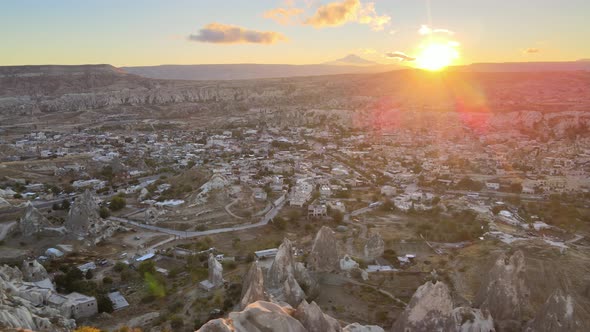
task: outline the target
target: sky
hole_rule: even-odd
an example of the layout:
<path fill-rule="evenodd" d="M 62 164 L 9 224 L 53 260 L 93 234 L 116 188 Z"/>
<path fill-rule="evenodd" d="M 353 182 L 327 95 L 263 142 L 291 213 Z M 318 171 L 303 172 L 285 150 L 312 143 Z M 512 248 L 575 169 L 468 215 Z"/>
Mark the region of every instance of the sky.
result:
<path fill-rule="evenodd" d="M 379 63 L 417 62 L 428 51 L 436 55 L 425 55 L 427 63 L 433 57 L 447 56 L 455 65 L 479 62 L 542 61 L 571 61 L 590 57 L 590 0 L 292 0 L 0 0 L 0 65 L 109 63 L 118 66 L 134 66 L 168 64 L 206 64 L 229 63 L 309 64 L 327 62 L 352 53 Z M 443 47 L 428 48 L 434 43 Z"/>

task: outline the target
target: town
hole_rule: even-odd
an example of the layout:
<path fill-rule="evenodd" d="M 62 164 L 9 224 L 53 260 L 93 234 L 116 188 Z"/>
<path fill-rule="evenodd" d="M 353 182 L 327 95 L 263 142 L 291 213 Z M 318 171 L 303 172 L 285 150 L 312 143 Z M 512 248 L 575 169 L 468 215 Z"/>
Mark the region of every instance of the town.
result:
<path fill-rule="evenodd" d="M 406 126 L 381 120 L 380 114 L 374 127 L 329 126 L 323 118 L 305 125 L 291 126 L 262 123 L 225 124 L 215 128 L 192 130 L 179 126 L 157 130 L 141 127 L 135 130 L 102 127 L 80 130 L 4 130 L 0 147 L 4 152 L 0 173 L 1 256 L 4 263 L 21 263 L 22 274 L 6 269 L 1 272 L 13 282 L 18 294 L 36 306 L 52 307 L 64 328 L 87 324 L 113 329 L 129 326 L 147 327 L 165 324 L 175 330 L 196 329 L 209 320 L 248 304 L 248 297 L 265 298 L 255 281 L 242 279 L 247 272 L 252 277 L 293 264 L 293 269 L 311 270 L 322 276 L 298 278 L 296 288 L 276 291 L 284 280 L 270 280 L 277 297 L 295 306 L 304 298 L 313 298 L 328 314 L 343 320 L 384 325 L 393 324 L 392 305 L 400 313 L 424 278 L 456 279 L 451 270 L 476 270 L 468 261 L 480 259 L 499 246 L 510 246 L 515 242 L 548 247 L 562 254 L 587 239 L 590 186 L 590 139 L 585 135 L 554 137 L 524 133 L 513 130 L 487 132 L 472 121 L 456 122 L 443 117 L 426 130 L 425 125 Z M 351 285 L 347 300 L 339 299 L 343 284 Z M 387 118 L 399 118 L 400 110 L 393 110 Z"/>

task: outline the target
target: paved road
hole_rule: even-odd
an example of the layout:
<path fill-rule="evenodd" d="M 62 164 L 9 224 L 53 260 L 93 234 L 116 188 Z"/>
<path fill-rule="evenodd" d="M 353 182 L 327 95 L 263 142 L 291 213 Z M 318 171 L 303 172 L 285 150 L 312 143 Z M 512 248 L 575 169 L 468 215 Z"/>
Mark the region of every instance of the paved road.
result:
<path fill-rule="evenodd" d="M 180 231 L 152 225 L 148 225 L 122 218 L 116 217 L 111 217 L 108 219 L 130 225 L 175 236 L 175 238 L 184 239 L 197 237 L 215 234 L 238 231 L 248 229 L 260 227 L 265 225 L 276 216 L 285 203 L 273 208 L 256 223 L 224 228 L 201 231 Z M 169 242 L 173 240 L 169 239 L 151 247 L 154 248 Z"/>

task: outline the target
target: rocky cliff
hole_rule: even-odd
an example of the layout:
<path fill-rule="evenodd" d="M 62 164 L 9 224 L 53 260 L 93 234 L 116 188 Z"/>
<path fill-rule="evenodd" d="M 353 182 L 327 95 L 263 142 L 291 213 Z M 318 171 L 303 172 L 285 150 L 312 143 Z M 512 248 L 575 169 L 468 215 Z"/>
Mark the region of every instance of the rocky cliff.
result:
<path fill-rule="evenodd" d="M 315 271 L 328 272 L 338 271 L 339 267 L 340 258 L 334 231 L 323 225 L 316 235 L 309 255 L 308 264 L 309 268 Z"/>
<path fill-rule="evenodd" d="M 274 303 L 262 301 L 257 301 L 247 306 L 243 311 L 230 313 L 226 319 L 217 319 L 209 321 L 198 330 L 200 332 L 269 332 L 273 331 L 290 332 L 338 332 L 342 331 L 349 332 L 383 332 L 383 329 L 376 326 L 363 326 L 357 323 L 341 327 L 339 322 L 333 318 L 325 314 L 313 303 L 302 302 L 296 310 L 289 306 L 281 305 Z"/>
<path fill-rule="evenodd" d="M 520 330 L 522 322 L 531 319 L 534 313 L 530 301 L 530 290 L 527 282 L 525 258 L 523 252 L 519 250 L 511 254 L 503 254 L 498 258 L 488 274 L 487 279 L 480 289 L 476 297 L 475 302 L 476 306 L 482 309 L 490 312 L 500 330 Z"/>
<path fill-rule="evenodd" d="M 573 331 L 574 332 L 590 331 L 590 310 L 579 304 L 573 295 L 564 293 L 561 289 L 558 289 L 550 295 L 546 302 L 531 321 L 526 325 L 525 332 Z"/>
<path fill-rule="evenodd" d="M 0 330 L 12 328 L 27 329 L 35 331 L 49 332 L 72 331 L 75 327 L 75 321 L 66 318 L 61 314 L 59 310 L 43 305 L 39 305 L 39 301 L 46 295 L 28 288 L 23 290 L 23 276 L 20 270 L 16 268 L 5 266 L 0 267 Z"/>
<path fill-rule="evenodd" d="M 365 259 L 372 260 L 379 257 L 383 255 L 385 246 L 384 242 L 380 235 L 374 232 L 368 239 L 364 247 L 364 251 Z"/>
<path fill-rule="evenodd" d="M 412 297 L 411 301 L 403 312 L 393 325 L 393 331 L 402 331 L 406 332 L 417 331 L 452 331 L 463 332 L 467 331 L 478 332 L 486 332 L 495 331 L 492 316 L 486 311 L 482 311 L 468 307 L 459 307 L 455 308 L 450 290 L 446 284 L 440 281 L 435 283 L 428 282 L 418 288 Z"/>
<path fill-rule="evenodd" d="M 208 259 L 208 279 L 210 283 L 216 287 L 222 286 L 224 281 L 223 278 L 223 267 L 221 264 L 215 257 L 212 253 L 210 253 Z"/>

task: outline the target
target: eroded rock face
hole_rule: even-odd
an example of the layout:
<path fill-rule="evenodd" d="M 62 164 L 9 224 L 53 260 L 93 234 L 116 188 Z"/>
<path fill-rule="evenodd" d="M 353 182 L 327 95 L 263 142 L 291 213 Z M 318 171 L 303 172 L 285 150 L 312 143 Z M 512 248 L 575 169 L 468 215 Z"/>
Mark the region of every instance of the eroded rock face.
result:
<path fill-rule="evenodd" d="M 323 313 L 319 306 L 314 302 L 308 303 L 307 301 L 303 300 L 297 308 L 297 309 L 293 316 L 302 323 L 305 328 L 310 332 L 334 332 L 341 331 L 341 327 L 337 320 Z"/>
<path fill-rule="evenodd" d="M 268 283 L 270 287 L 278 287 L 286 280 L 288 276 L 294 274 L 294 261 L 292 253 L 292 245 L 291 241 L 285 238 L 280 246 L 274 259 L 268 274 Z"/>
<path fill-rule="evenodd" d="M 564 293 L 561 289 L 557 289 L 553 294 L 551 294 L 545 303 L 537 313 L 535 317 L 527 324 L 525 331 L 530 332 L 570 331 L 590 331 L 590 312 L 576 301 L 572 295 Z"/>
<path fill-rule="evenodd" d="M 307 331 L 301 322 L 291 316 L 293 309 L 286 308 L 270 302 L 259 301 L 248 305 L 242 312 L 233 312 L 229 314 L 227 319 L 218 319 L 208 322 L 199 329 L 200 332 L 220 332 L 231 331 L 266 332 L 273 331 L 296 332 L 305 332 Z"/>
<path fill-rule="evenodd" d="M 393 326 L 393 331 L 451 331 L 453 326 L 451 319 L 453 311 L 453 303 L 448 286 L 442 282 L 429 282 L 419 287 L 414 294 L 410 302 Z"/>
<path fill-rule="evenodd" d="M 244 279 L 241 298 L 240 305 L 240 309 L 244 310 L 248 304 L 258 301 L 267 301 L 268 299 L 264 286 L 264 276 L 262 270 L 258 264 L 258 262 L 253 262 L 249 270 Z"/>
<path fill-rule="evenodd" d="M 67 233 L 76 237 L 89 239 L 88 244 L 95 245 L 103 241 L 112 237 L 115 232 L 128 229 L 117 224 L 117 223 L 101 218 L 99 214 L 99 207 L 90 191 L 86 190 L 81 196 L 76 199 L 71 208 L 66 219 L 65 228 Z"/>
<path fill-rule="evenodd" d="M 484 311 L 489 311 L 500 330 L 521 329 L 521 322 L 530 319 L 533 314 L 530 304 L 530 291 L 526 284 L 525 277 L 526 270 L 525 259 L 523 252 L 519 250 L 509 257 L 503 253 L 497 260 L 488 275 L 488 280 L 483 284 L 478 293 L 475 300 L 475 304 Z"/>
<path fill-rule="evenodd" d="M 316 235 L 309 257 L 308 264 L 310 268 L 315 271 L 328 272 L 337 271 L 339 268 L 339 257 L 336 238 L 335 239 L 335 234 L 330 228 L 323 226 Z"/>
<path fill-rule="evenodd" d="M 373 233 L 369 238 L 366 243 L 364 247 L 364 251 L 365 259 L 372 260 L 379 257 L 383 255 L 385 246 L 383 241 L 379 234 Z"/>
<path fill-rule="evenodd" d="M 289 306 L 284 306 L 274 303 L 262 301 L 257 301 L 247 306 L 243 311 L 230 313 L 226 319 L 222 318 L 209 321 L 198 330 L 198 332 L 275 332 L 273 331 L 297 332 L 384 332 L 383 329 L 377 326 L 364 326 L 357 323 L 351 324 L 341 329 L 339 322 L 331 316 L 324 314 L 315 302 L 309 303 L 303 300 L 296 310 Z"/>
<path fill-rule="evenodd" d="M 296 307 L 306 296 L 297 279 L 297 275 L 304 276 L 304 271 L 297 272 L 297 266 L 295 263 L 292 252 L 292 244 L 288 239 L 284 239 L 268 272 L 267 283 L 266 283 L 268 292 L 275 300 L 280 302 L 283 301 L 294 307 Z"/>
<path fill-rule="evenodd" d="M 42 213 L 37 210 L 29 200 L 26 204 L 25 212 L 19 223 L 19 229 L 23 237 L 29 237 L 42 232 L 44 228 L 50 225 L 49 221 L 45 217 Z"/>
<path fill-rule="evenodd" d="M 359 264 L 355 261 L 348 255 L 345 255 L 340 261 L 340 269 L 343 271 L 349 271 L 360 268 L 359 267 Z"/>
<path fill-rule="evenodd" d="M 66 230 L 70 233 L 79 236 L 84 236 L 96 234 L 101 230 L 103 222 L 99 215 L 99 207 L 90 191 L 86 190 L 81 196 L 76 199 L 71 208 L 66 219 L 65 224 Z"/>
<path fill-rule="evenodd" d="M 364 326 L 359 324 L 360 323 L 354 323 L 346 326 L 341 330 L 344 332 L 384 332 L 384 329 L 378 326 L 372 325 L 368 325 Z"/>
<path fill-rule="evenodd" d="M 31 282 L 35 282 L 43 280 L 49 277 L 47 272 L 45 268 L 36 260 L 30 261 L 24 261 L 21 269 L 23 276 L 23 280 Z"/>
<path fill-rule="evenodd" d="M 208 280 L 216 287 L 222 286 L 224 281 L 223 278 L 223 267 L 221 264 L 215 257 L 212 253 L 209 254 L 208 263 Z"/>
<path fill-rule="evenodd" d="M 21 270 L 4 265 L 0 269 L 0 329 L 27 329 L 35 331 L 51 332 L 70 331 L 75 328 L 75 321 L 64 317 L 58 309 L 53 308 L 46 306 L 38 305 L 30 301 L 44 296 L 29 289 L 22 289 L 22 275 Z"/>
<path fill-rule="evenodd" d="M 454 309 L 451 316 L 454 328 L 454 331 L 461 332 L 495 332 L 494 322 L 489 312 L 483 312 L 478 309 L 475 309 L 467 307 L 459 307 Z"/>

